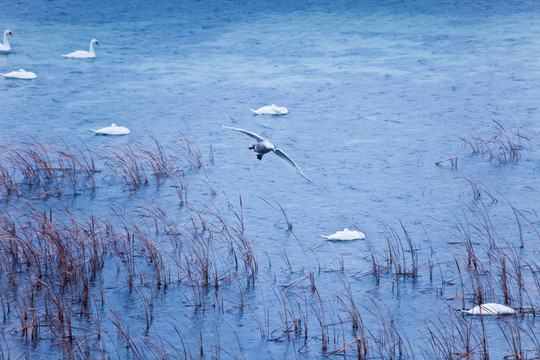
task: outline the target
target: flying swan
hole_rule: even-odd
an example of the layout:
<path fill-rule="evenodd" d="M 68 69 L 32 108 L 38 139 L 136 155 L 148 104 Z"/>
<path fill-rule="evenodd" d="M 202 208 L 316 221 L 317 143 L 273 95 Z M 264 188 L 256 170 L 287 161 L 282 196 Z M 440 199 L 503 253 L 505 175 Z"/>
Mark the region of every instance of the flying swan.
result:
<path fill-rule="evenodd" d="M 95 58 L 96 56 L 94 49 L 94 45 L 98 45 L 99 47 L 98 41 L 95 39 L 91 39 L 90 44 L 89 51 L 79 50 L 73 52 L 66 55 L 62 55 L 63 57 L 72 58 L 77 58 L 81 59 L 86 58 Z"/>
<path fill-rule="evenodd" d="M 242 133 L 258 141 L 256 143 L 252 143 L 249 148 L 249 149 L 254 151 L 257 155 L 257 159 L 262 160 L 263 155 L 271 151 L 279 157 L 290 165 L 294 167 L 298 173 L 308 181 L 311 182 L 311 180 L 304 174 L 293 160 L 285 153 L 280 149 L 276 147 L 273 143 L 255 133 L 247 131 L 242 129 L 230 127 L 222 125 L 222 127 Z"/>

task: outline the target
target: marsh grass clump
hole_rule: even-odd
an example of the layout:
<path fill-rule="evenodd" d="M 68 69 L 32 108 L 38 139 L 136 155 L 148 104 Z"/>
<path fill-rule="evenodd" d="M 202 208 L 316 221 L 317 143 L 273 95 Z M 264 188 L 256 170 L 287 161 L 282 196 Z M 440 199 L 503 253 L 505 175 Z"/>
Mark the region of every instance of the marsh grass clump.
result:
<path fill-rule="evenodd" d="M 138 156 L 134 151 L 131 144 L 127 144 L 126 147 L 116 150 L 111 150 L 111 155 L 108 156 L 105 163 L 109 170 L 109 172 L 114 178 L 121 179 L 127 188 L 132 192 L 136 191 L 140 187 L 149 183 L 149 175 L 145 168 L 145 164 L 142 157 Z"/>
<path fill-rule="evenodd" d="M 516 219 L 515 229 L 518 236 L 507 237 L 502 234 L 508 229 L 502 229 L 490 218 L 489 209 L 482 203 L 476 203 L 474 208 L 468 208 L 469 212 L 464 212 L 465 220 L 461 220 L 456 228 L 459 241 L 454 244 L 460 248 L 461 254 L 454 254 L 454 260 L 461 293 L 458 297 L 461 301 L 462 309 L 490 302 L 501 304 L 512 307 L 521 313 L 535 315 L 538 299 L 537 270 L 530 266 L 532 262 L 538 268 L 538 262 L 534 255 L 537 250 L 535 243 L 539 237 L 535 222 L 523 222 L 523 218 L 515 208 L 511 206 L 513 216 L 508 218 Z M 522 250 L 528 246 L 532 246 L 532 253 Z"/>
<path fill-rule="evenodd" d="M 422 250 L 417 248 L 413 240 L 411 233 L 403 221 L 399 220 L 401 231 L 400 233 L 388 224 L 383 224 L 384 231 L 382 233 L 384 237 L 379 243 L 383 243 L 387 246 L 384 250 L 380 245 L 375 246 L 371 239 L 367 238 L 365 241 L 367 249 L 370 266 L 370 271 L 363 273 L 357 273 L 354 277 L 362 277 L 368 275 L 374 276 L 376 280 L 376 285 L 379 286 L 383 275 L 389 275 L 393 276 L 399 292 L 399 284 L 401 279 L 416 279 L 419 275 L 419 271 L 422 265 L 419 260 L 419 254 Z"/>
<path fill-rule="evenodd" d="M 263 201 L 273 209 L 276 210 L 279 208 L 280 211 L 283 216 L 285 222 L 287 226 L 287 231 L 294 235 L 295 237 L 293 230 L 293 225 L 291 221 L 289 219 L 285 211 L 279 202 L 275 201 L 274 200 L 275 204 L 274 206 L 272 203 L 265 199 L 261 198 L 262 202 Z M 274 225 L 276 226 L 278 223 L 277 221 Z"/>
<path fill-rule="evenodd" d="M 339 318 L 350 319 L 350 324 L 354 338 L 340 348 L 333 351 L 332 354 L 338 354 L 346 351 L 350 348 L 355 349 L 357 358 L 360 359 L 367 359 L 370 351 L 371 342 L 368 336 L 370 332 L 366 327 L 361 314 L 361 310 L 357 304 L 351 290 L 350 284 L 346 283 L 345 286 L 345 293 L 342 295 L 337 295 L 336 297 L 344 312 L 345 312 L 345 316 Z"/>
<path fill-rule="evenodd" d="M 416 248 L 411 235 L 404 223 L 400 220 L 400 226 L 402 231 L 402 235 L 393 228 L 388 225 L 384 225 L 385 230 L 384 235 L 386 243 L 386 252 L 382 255 L 377 255 L 375 249 L 371 243 L 368 243 L 371 255 L 370 255 L 372 266 L 372 273 L 378 277 L 381 271 L 391 272 L 395 276 L 397 281 L 400 278 L 417 278 L 420 266 L 418 256 L 419 249 Z M 381 257 L 385 264 L 380 264 Z"/>
<path fill-rule="evenodd" d="M 449 307 L 448 313 L 440 315 L 435 321 L 428 321 L 425 325 L 425 330 L 420 331 L 426 336 L 427 340 L 424 346 L 421 346 L 422 351 L 428 358 L 451 359 L 473 358 L 484 359 L 489 359 L 488 340 L 483 320 L 470 317 L 465 317 Z"/>
<path fill-rule="evenodd" d="M 503 318 L 497 323 L 507 343 L 509 350 L 509 354 L 505 355 L 505 359 L 533 359 L 540 358 L 540 337 L 538 327 L 533 324 L 525 324 L 517 317 L 513 316 Z"/>
<path fill-rule="evenodd" d="M 436 166 L 443 166 L 441 165 L 447 162 L 450 162 L 452 170 L 453 169 L 457 169 L 458 164 L 458 160 L 457 156 L 452 156 L 442 160 L 435 163 Z"/>
<path fill-rule="evenodd" d="M 371 307 L 367 310 L 372 313 L 378 320 L 379 326 L 378 333 L 372 334 L 373 341 L 376 345 L 373 350 L 380 358 L 391 359 L 402 359 L 411 357 L 413 353 L 409 340 L 402 327 L 397 322 L 389 307 L 383 301 L 376 301 L 372 300 L 374 307 Z"/>
<path fill-rule="evenodd" d="M 485 195 L 492 201 L 490 202 L 495 203 L 499 200 L 486 188 L 486 186 L 476 179 L 469 177 L 468 178 L 464 178 L 465 180 L 470 186 L 473 198 L 476 201 L 481 200 L 486 197 L 481 195 Z"/>
<path fill-rule="evenodd" d="M 159 185 L 173 176 L 181 183 L 182 203 L 187 206 L 188 184 L 181 179 L 188 173 L 203 171 L 209 188 L 210 181 L 198 149 L 181 135 L 172 146 L 165 146 L 154 140 L 148 145 L 135 140 L 108 152 L 65 144 L 57 145 L 37 141 L 4 148 L 0 170 L 0 194 L 6 203 L 0 216 L 0 272 L 1 306 L 4 322 L 11 327 L 10 334 L 20 335 L 25 341 L 37 344 L 47 341 L 65 358 L 88 358 L 111 355 L 108 337 L 114 327 L 133 358 L 147 358 L 148 354 L 158 354 L 162 359 L 178 352 L 168 344 L 147 338 L 142 342 L 139 333 L 131 331 L 122 313 L 110 308 L 106 293 L 111 281 L 103 270 L 115 265 L 124 282 L 126 295 L 133 294 L 142 311 L 145 331 L 150 332 L 154 325 L 156 296 L 165 294 L 171 286 L 184 289 L 185 299 L 194 309 L 223 308 L 223 298 L 218 290 L 234 285 L 253 286 L 258 266 L 257 255 L 252 240 L 245 234 L 241 202 L 239 215 L 231 204 L 225 217 L 216 207 L 207 207 L 202 210 L 192 207 L 185 207 L 185 216 L 180 224 L 157 204 L 138 207 L 136 214 L 144 213 L 143 217 L 132 216 L 119 206 L 113 206 L 96 216 L 74 209 L 70 203 L 62 200 L 67 194 L 78 195 L 85 190 L 93 194 L 105 181 L 120 184 L 132 193 L 153 182 Z M 47 207 L 43 201 L 56 197 Z M 210 288 L 214 290 L 214 298 L 208 298 Z M 117 354 L 125 353 L 116 347 Z"/>
<path fill-rule="evenodd" d="M 92 311 L 93 303 L 91 289 L 103 266 L 107 245 L 102 234 L 96 232 L 96 219 L 67 210 L 44 212 L 31 208 L 13 210 L 0 219 L 0 247 L 0 270 L 3 276 L 0 282 L 0 287 L 6 295 L 5 301 L 11 303 L 10 307 L 15 309 L 14 313 L 7 311 L 4 315 L 7 322 L 15 315 L 19 320 L 19 326 L 12 330 L 27 341 L 36 342 L 42 339 L 50 339 L 66 357 L 72 357 L 79 339 L 86 336 L 79 326 Z"/>
<path fill-rule="evenodd" d="M 168 146 L 161 145 L 153 136 L 152 139 L 153 144 L 148 145 L 134 139 L 118 149 L 110 150 L 108 154 L 101 157 L 104 164 L 108 169 L 108 176 L 112 178 L 121 180 L 122 182 L 130 192 L 134 192 L 141 187 L 149 184 L 151 177 L 155 179 L 156 184 L 160 184 L 167 179 L 175 175 L 183 176 L 187 170 L 201 171 L 207 178 L 205 166 L 199 148 L 191 143 L 184 135 L 178 134 L 177 138 Z M 182 204 L 187 197 L 185 193 L 178 192 Z"/>
<path fill-rule="evenodd" d="M 80 195 L 86 191 L 92 193 L 108 179 L 121 182 L 131 193 L 149 184 L 153 178 L 158 186 L 173 175 L 183 176 L 188 170 L 202 171 L 208 186 L 215 196 L 215 191 L 212 187 L 199 149 L 180 133 L 170 146 L 161 145 L 154 137 L 150 145 L 134 139 L 129 141 L 124 145 L 113 149 L 98 149 L 92 150 L 84 143 L 80 146 L 72 145 L 60 140 L 60 145 L 42 141 L 22 142 L 16 145 L 4 146 L 0 158 L 0 195 L 6 203 L 11 198 L 25 198 L 32 196 L 42 199 L 70 195 Z M 179 193 L 181 204 L 187 200 L 187 186 Z"/>
<path fill-rule="evenodd" d="M 12 196 L 19 198 L 29 194 L 42 198 L 65 195 L 78 195 L 81 187 L 93 192 L 95 185 L 94 173 L 96 172 L 95 165 L 92 155 L 70 147 L 63 142 L 63 148 L 46 142 L 35 141 L 31 142 L 23 142 L 15 146 L 3 147 L 2 164 L 0 168 L 0 188 L 5 202 Z"/>
<path fill-rule="evenodd" d="M 48 339 L 67 358 L 74 358 L 79 350 L 91 357 L 103 350 L 94 342 L 102 338 L 104 331 L 110 331 L 112 325 L 117 328 L 118 333 L 135 358 L 146 358 L 148 349 L 132 334 L 119 312 L 112 320 L 103 314 L 107 301 L 103 286 L 103 272 L 107 262 L 115 263 L 119 273 L 123 275 L 126 293 L 135 295 L 136 302 L 141 305 L 145 331 L 151 331 L 155 318 L 155 303 L 158 296 L 162 296 L 173 286 L 184 291 L 185 301 L 196 311 L 223 307 L 219 289 L 240 285 L 253 286 L 258 266 L 256 253 L 251 239 L 243 234 L 243 223 L 227 221 L 217 210 L 204 212 L 193 209 L 194 217 L 182 227 L 173 228 L 172 221 L 159 207 L 145 208 L 147 222 L 137 223 L 120 211 L 114 212 L 104 220 L 70 209 L 43 211 L 30 207 L 12 209 L 0 216 L 0 265 L 3 315 L 6 322 L 11 323 L 16 319 L 19 325 L 11 331 L 31 343 Z M 169 346 L 161 345 L 159 352 L 170 352 Z M 214 294 L 214 299 L 207 297 L 211 289 Z"/>
<path fill-rule="evenodd" d="M 7 167 L 0 163 L 0 194 L 5 202 L 11 197 L 19 197 L 18 191 L 18 187 L 16 185 L 12 176 L 12 172 L 9 167 Z"/>
<path fill-rule="evenodd" d="M 494 160 L 499 163 L 505 163 L 511 161 L 518 161 L 521 157 L 521 153 L 524 148 L 525 143 L 533 144 L 532 136 L 527 136 L 523 134 L 517 124 L 513 125 L 504 123 L 494 120 L 492 128 L 471 134 L 469 138 L 461 138 L 462 142 L 466 148 L 470 149 L 473 155 L 487 155 L 490 160 Z"/>

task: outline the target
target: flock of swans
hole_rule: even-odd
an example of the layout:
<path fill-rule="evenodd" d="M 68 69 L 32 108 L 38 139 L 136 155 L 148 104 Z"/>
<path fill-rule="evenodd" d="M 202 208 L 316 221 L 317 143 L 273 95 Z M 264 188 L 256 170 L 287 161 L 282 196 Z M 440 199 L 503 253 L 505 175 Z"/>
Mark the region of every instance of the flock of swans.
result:
<path fill-rule="evenodd" d="M 253 144 L 248 148 L 257 152 L 257 158 L 261 161 L 263 155 L 271 151 L 297 170 L 297 172 L 307 180 L 311 181 L 301 170 L 298 166 L 288 155 L 278 148 L 271 142 L 252 132 L 240 129 L 225 126 L 223 127 L 243 133 L 257 140 L 257 144 Z M 100 46 L 96 39 L 91 39 L 88 51 L 83 50 L 79 50 L 66 54 L 62 54 L 63 57 L 75 59 L 92 59 L 96 57 L 95 46 Z M 269 106 L 264 106 L 256 110 L 250 109 L 253 113 L 260 115 L 284 115 L 288 113 L 287 107 L 280 107 L 272 104 Z M 95 130 L 91 129 L 97 134 L 104 135 L 126 135 L 131 133 L 128 128 L 112 124 L 110 126 Z M 30 80 L 38 77 L 35 73 L 26 71 L 23 68 L 18 71 L 12 71 L 8 73 L 1 73 L 1 75 L 7 78 Z M 10 29 L 4 31 L 4 35 L 3 44 L 0 44 L 0 51 L 5 53 L 11 51 L 11 48 L 8 36 L 14 37 Z"/>
<path fill-rule="evenodd" d="M 253 132 L 238 128 L 222 125 L 223 128 L 229 129 L 243 134 L 257 141 L 249 145 L 249 149 L 254 151 L 257 155 L 257 160 L 262 160 L 263 155 L 267 153 L 272 152 L 291 166 L 305 179 L 311 183 L 311 181 L 302 171 L 298 166 L 285 152 L 278 148 L 269 140 Z M 476 306 L 469 310 L 461 310 L 463 314 L 472 315 L 503 315 L 516 314 L 515 310 L 504 305 L 492 303 L 487 303 Z M 365 239 L 365 234 L 359 231 L 353 231 L 346 228 L 342 231 L 338 231 L 330 235 L 320 235 L 330 241 L 345 241 Z M 96 57 L 94 46 L 99 45 L 97 39 L 91 39 L 88 51 L 83 50 L 79 50 L 66 54 L 62 54 L 63 57 L 75 59 L 92 59 Z M 250 109 L 255 115 L 284 115 L 288 113 L 288 108 L 271 105 L 262 107 L 256 110 Z M 130 130 L 125 127 L 114 124 L 110 126 L 92 131 L 100 135 L 125 135 L 130 134 Z M 21 79 L 34 79 L 38 76 L 34 73 L 21 69 L 19 70 L 0 74 L 6 78 Z M 0 53 L 7 53 L 11 51 L 11 46 L 9 42 L 9 36 L 13 37 L 13 33 L 9 30 L 5 30 L 3 36 L 3 42 L 0 46 Z"/>
<path fill-rule="evenodd" d="M 95 58 L 96 56 L 94 48 L 94 45 L 99 45 L 96 39 L 92 39 L 90 43 L 89 51 L 79 50 L 73 52 L 62 56 L 67 58 L 88 59 Z M 13 71 L 6 73 L 0 73 L 0 74 L 6 78 L 15 79 L 19 79 L 28 80 L 37 78 L 37 76 L 34 72 L 26 71 L 24 69 L 20 69 L 17 71 Z M 11 50 L 11 46 L 9 42 L 9 36 L 14 37 L 12 31 L 8 29 L 4 31 L 3 42 L 0 46 L 0 53 L 9 53 Z"/>
<path fill-rule="evenodd" d="M 0 73 L 3 76 L 7 78 L 26 79 L 33 79 L 38 76 L 34 73 L 25 71 L 23 68 L 18 71 L 12 71 L 8 73 Z M 11 45 L 10 45 L 8 36 L 13 37 L 13 33 L 9 29 L 4 31 L 3 42 L 0 46 L 0 52 L 5 53 L 9 52 L 11 49 Z"/>
<path fill-rule="evenodd" d="M 254 151 L 257 155 L 257 160 L 262 160 L 263 155 L 267 153 L 272 152 L 289 164 L 304 178 L 311 183 L 311 180 L 307 177 L 293 160 L 284 152 L 275 146 L 272 142 L 253 132 L 238 128 L 222 125 L 222 127 L 238 132 L 242 133 L 256 140 L 258 142 L 250 144 L 249 149 Z M 460 310 L 464 315 L 491 316 L 509 315 L 518 314 L 515 310 L 507 306 L 495 303 L 485 303 L 480 305 L 476 306 L 469 310 Z M 322 235 L 320 236 L 330 241 L 343 241 L 362 240 L 366 238 L 365 234 L 361 231 L 345 229 L 342 231 L 338 231 L 330 235 Z M 288 109 L 284 107 L 279 107 L 274 104 L 268 106 L 264 106 L 256 110 L 250 109 L 253 113 L 259 115 L 284 115 L 288 113 Z"/>
<path fill-rule="evenodd" d="M 63 57 L 75 59 L 92 59 L 96 57 L 95 49 L 95 45 L 99 46 L 98 40 L 92 38 L 88 51 L 82 50 L 77 50 L 68 54 L 62 54 Z M 123 135 L 130 134 L 130 130 L 124 127 L 113 124 L 111 126 L 102 128 L 97 130 L 93 130 L 96 134 L 105 135 Z M 37 75 L 33 72 L 26 71 L 22 68 L 17 71 L 13 71 L 6 73 L 0 73 L 3 77 L 11 79 L 19 79 L 28 80 L 37 78 Z M 3 43 L 0 46 L 0 53 L 8 53 L 11 51 L 11 47 L 8 36 L 14 37 L 12 31 L 8 29 L 4 31 Z"/>

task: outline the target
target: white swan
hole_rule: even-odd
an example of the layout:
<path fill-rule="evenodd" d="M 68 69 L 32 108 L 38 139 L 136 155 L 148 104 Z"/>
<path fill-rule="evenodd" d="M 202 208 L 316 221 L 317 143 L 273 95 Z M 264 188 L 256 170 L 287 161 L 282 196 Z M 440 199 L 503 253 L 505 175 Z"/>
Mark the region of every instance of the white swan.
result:
<path fill-rule="evenodd" d="M 36 74 L 32 72 L 28 72 L 23 69 L 18 70 L 20 71 L 14 71 L 7 73 L 3 74 L 5 73 L 0 74 L 1 75 L 7 78 L 26 79 L 34 79 L 38 76 Z"/>
<path fill-rule="evenodd" d="M 130 134 L 130 130 L 128 128 L 121 126 L 117 126 L 117 125 L 113 123 L 110 127 L 106 127 L 96 130 L 91 130 L 97 134 L 104 135 L 125 135 Z"/>
<path fill-rule="evenodd" d="M 350 240 L 365 239 L 365 234 L 359 231 L 352 231 L 347 228 L 346 228 L 342 231 L 338 231 L 335 233 L 327 236 L 323 235 L 320 236 L 329 240 L 341 240 L 346 241 Z"/>
<path fill-rule="evenodd" d="M 493 303 L 487 303 L 476 306 L 469 310 L 461 310 L 464 314 L 475 315 L 505 315 L 516 314 L 515 310 L 507 306 L 499 304 Z"/>
<path fill-rule="evenodd" d="M 247 131 L 242 129 L 230 127 L 222 125 L 222 127 L 232 130 L 240 132 L 248 136 L 257 140 L 257 143 L 250 145 L 249 149 L 254 151 L 257 155 L 257 159 L 262 160 L 263 155 L 271 151 L 279 157 L 290 165 L 294 167 L 298 173 L 308 181 L 311 182 L 311 180 L 304 174 L 293 160 L 281 150 L 268 140 L 263 138 L 257 134 L 252 132 Z"/>
<path fill-rule="evenodd" d="M 2 44 L 0 44 L 0 51 L 7 52 L 11 50 L 11 47 L 8 40 L 8 35 L 13 37 L 13 35 L 11 31 L 9 30 L 5 30 L 4 33 L 3 39 L 4 43 Z"/>
<path fill-rule="evenodd" d="M 263 115 L 284 115 L 288 113 L 288 109 L 285 107 L 279 107 L 274 104 L 273 104 L 269 106 L 264 106 L 256 110 L 252 109 L 249 109 L 256 114 Z"/>
<path fill-rule="evenodd" d="M 95 39 L 91 39 L 90 44 L 89 51 L 79 50 L 73 52 L 65 55 L 61 55 L 64 57 L 71 58 L 80 58 L 78 59 L 87 58 L 95 58 L 96 56 L 94 48 L 94 44 L 99 46 L 98 41 Z"/>

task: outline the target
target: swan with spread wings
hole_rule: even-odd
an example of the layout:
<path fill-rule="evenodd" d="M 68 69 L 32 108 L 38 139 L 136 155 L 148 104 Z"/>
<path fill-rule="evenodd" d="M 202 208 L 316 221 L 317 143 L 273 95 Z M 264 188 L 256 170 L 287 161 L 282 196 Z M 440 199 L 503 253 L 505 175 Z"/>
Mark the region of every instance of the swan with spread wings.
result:
<path fill-rule="evenodd" d="M 284 152 L 280 149 L 276 147 L 273 143 L 257 134 L 249 131 L 238 128 L 231 127 L 222 125 L 222 127 L 242 133 L 258 141 L 250 145 L 249 149 L 254 151 L 257 155 L 257 159 L 262 160 L 263 155 L 269 152 L 273 152 L 275 154 L 287 163 L 295 168 L 298 173 L 308 181 L 311 182 L 311 180 L 305 175 L 294 161 Z"/>

